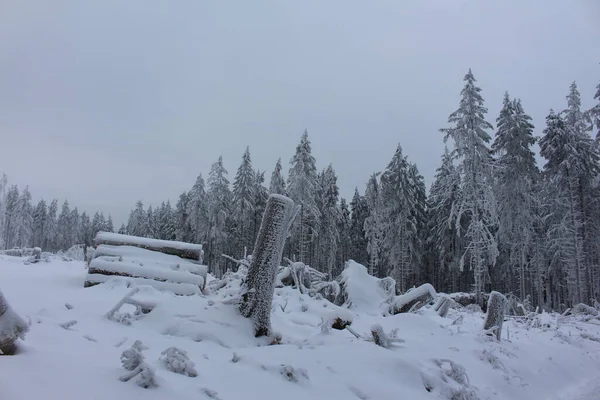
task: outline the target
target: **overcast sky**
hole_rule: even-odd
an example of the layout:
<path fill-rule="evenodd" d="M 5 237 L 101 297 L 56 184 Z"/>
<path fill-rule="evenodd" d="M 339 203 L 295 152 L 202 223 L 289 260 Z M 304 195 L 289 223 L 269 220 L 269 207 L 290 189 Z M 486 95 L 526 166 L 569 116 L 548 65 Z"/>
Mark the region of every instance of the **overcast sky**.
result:
<path fill-rule="evenodd" d="M 488 121 L 495 122 L 504 91 L 521 98 L 526 112 L 532 115 L 539 135 L 549 108 L 563 109 L 568 88 L 573 79 L 578 82 L 585 108 L 592 105 L 596 85 L 600 82 L 600 0 L 433 1 L 259 0 L 233 2 L 186 0 L 169 1 L 139 0 L 68 1 L 60 0 L 1 0 L 0 5 L 0 169 L 18 186 L 29 185 L 35 199 L 66 198 L 81 210 L 110 212 L 117 223 L 123 222 L 137 198 L 151 205 L 170 198 L 174 203 L 181 191 L 189 189 L 200 171 L 206 178 L 211 164 L 222 154 L 232 180 L 246 145 L 250 145 L 254 167 L 267 171 L 267 183 L 278 156 L 287 164 L 304 129 L 308 130 L 319 169 L 333 163 L 342 195 L 350 198 L 356 185 L 362 192 L 370 173 L 384 169 L 399 141 L 430 184 L 444 147 L 439 128 L 446 127 L 447 116 L 457 108 L 463 75 L 472 67 L 489 109 Z"/>

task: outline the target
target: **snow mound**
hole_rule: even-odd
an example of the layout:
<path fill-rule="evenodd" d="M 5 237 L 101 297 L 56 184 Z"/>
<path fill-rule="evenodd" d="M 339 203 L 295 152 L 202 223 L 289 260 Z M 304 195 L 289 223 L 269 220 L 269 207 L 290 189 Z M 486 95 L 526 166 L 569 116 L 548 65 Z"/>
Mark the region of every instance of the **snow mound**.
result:
<path fill-rule="evenodd" d="M 382 304 L 390 300 L 389 284 L 390 278 L 383 280 L 369 275 L 366 267 L 350 259 L 346 264 L 341 276 L 341 284 L 346 297 L 345 304 L 348 308 L 358 312 L 364 312 L 374 314 L 380 314 Z"/>

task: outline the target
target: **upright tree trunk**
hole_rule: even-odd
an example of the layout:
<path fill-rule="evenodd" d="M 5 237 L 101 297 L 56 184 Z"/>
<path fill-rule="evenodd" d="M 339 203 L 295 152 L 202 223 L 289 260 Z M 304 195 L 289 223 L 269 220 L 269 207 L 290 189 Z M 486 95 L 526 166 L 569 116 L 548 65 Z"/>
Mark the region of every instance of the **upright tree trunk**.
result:
<path fill-rule="evenodd" d="M 283 250 L 289 227 L 294 216 L 294 204 L 292 200 L 280 195 L 273 194 L 269 197 L 260 228 L 253 253 L 252 262 L 248 270 L 247 278 L 239 308 L 242 315 L 253 319 L 255 337 L 271 335 L 270 319 L 275 277 L 282 258 Z"/>

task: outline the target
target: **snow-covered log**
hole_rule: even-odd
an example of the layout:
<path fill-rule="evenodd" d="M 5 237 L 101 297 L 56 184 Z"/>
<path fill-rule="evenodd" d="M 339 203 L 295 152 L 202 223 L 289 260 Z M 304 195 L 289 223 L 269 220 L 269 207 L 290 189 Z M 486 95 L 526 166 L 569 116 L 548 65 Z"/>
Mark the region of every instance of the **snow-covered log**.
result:
<path fill-rule="evenodd" d="M 501 334 L 507 300 L 505 296 L 498 292 L 492 291 L 490 294 L 487 306 L 487 313 L 484 324 L 484 331 L 494 331 L 497 340 L 501 340 Z"/>
<path fill-rule="evenodd" d="M 30 257 L 34 255 L 36 251 L 36 248 L 13 248 L 15 249 L 0 250 L 0 255 L 3 255 L 17 257 Z M 41 254 L 41 248 L 40 250 L 40 256 Z"/>
<path fill-rule="evenodd" d="M 571 311 L 572 314 L 583 314 L 592 316 L 596 316 L 600 315 L 600 312 L 595 308 L 582 303 L 581 303 L 574 305 Z"/>
<path fill-rule="evenodd" d="M 123 246 L 132 246 L 167 254 L 173 255 L 198 262 L 202 262 L 202 245 L 198 244 L 192 244 L 183 242 L 162 240 L 138 237 L 108 232 L 99 232 L 94 240 L 96 246 L 102 245 Z"/>
<path fill-rule="evenodd" d="M 0 355 L 7 355 L 14 354 L 16 349 L 15 342 L 18 338 L 24 339 L 25 333 L 29 331 L 29 327 L 27 324 L 10 306 L 0 290 Z"/>
<path fill-rule="evenodd" d="M 453 302 L 454 301 L 447 296 L 445 295 L 441 296 L 440 297 L 440 298 L 434 307 L 434 311 L 436 311 L 440 317 L 445 317 L 447 314 Z"/>
<path fill-rule="evenodd" d="M 483 312 L 487 312 L 487 303 L 489 298 L 489 294 L 485 293 L 481 293 L 481 303 L 477 299 L 477 295 L 474 293 L 453 293 L 449 295 L 451 299 L 460 305 L 464 307 L 469 305 L 474 304 L 479 306 Z"/>
<path fill-rule="evenodd" d="M 292 200 L 284 196 L 271 194 L 268 199 L 254 248 L 252 262 L 248 272 L 247 279 L 242 291 L 239 309 L 242 315 L 253 319 L 255 336 L 267 336 L 271 335 L 270 318 L 271 308 L 274 289 L 274 280 L 281 262 L 283 250 L 289 227 L 296 211 Z"/>
<path fill-rule="evenodd" d="M 437 297 L 437 293 L 431 284 L 427 283 L 412 289 L 406 293 L 395 297 L 391 303 L 390 310 L 391 314 L 405 313 L 411 310 L 414 311 L 432 301 Z"/>

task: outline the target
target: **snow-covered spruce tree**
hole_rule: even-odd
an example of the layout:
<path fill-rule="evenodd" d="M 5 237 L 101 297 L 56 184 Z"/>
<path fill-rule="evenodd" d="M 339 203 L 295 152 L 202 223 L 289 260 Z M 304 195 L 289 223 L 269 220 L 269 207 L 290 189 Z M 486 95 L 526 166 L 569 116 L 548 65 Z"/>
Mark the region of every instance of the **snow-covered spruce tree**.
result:
<path fill-rule="evenodd" d="M 189 207 L 188 213 L 189 223 L 192 231 L 194 243 L 203 243 L 206 237 L 208 229 L 208 218 L 207 197 L 205 189 L 205 183 L 202 174 L 199 174 L 193 186 L 188 195 L 189 197 L 188 207 Z"/>
<path fill-rule="evenodd" d="M 529 256 L 533 231 L 533 219 L 532 210 L 534 191 L 534 184 L 539 177 L 534 154 L 531 148 L 535 141 L 531 119 L 523 110 L 520 100 L 511 101 L 507 92 L 504 98 L 503 107 L 497 120 L 497 130 L 492 149 L 496 157 L 495 180 L 495 191 L 498 202 L 498 213 L 499 217 L 498 238 L 502 270 L 495 272 L 497 287 L 503 286 L 504 291 L 510 292 L 514 290 L 511 284 L 515 277 L 512 271 L 518 271 L 519 294 L 522 300 L 526 295 L 526 268 L 529 262 Z"/>
<path fill-rule="evenodd" d="M 45 241 L 47 245 L 43 248 L 50 251 L 54 251 L 58 250 L 57 231 L 57 223 L 58 203 L 58 199 L 53 199 L 48 208 L 48 223 Z"/>
<path fill-rule="evenodd" d="M 437 288 L 448 287 L 453 293 L 464 289 L 459 287 L 458 275 L 460 260 L 463 253 L 463 249 L 460 237 L 458 233 L 456 217 L 457 211 L 456 207 L 460 193 L 460 177 L 453 164 L 451 156 L 446 147 L 441 166 L 436 171 L 435 177 L 430 189 L 428 200 L 428 232 L 427 245 L 431 252 L 429 260 L 432 264 L 430 280 Z"/>
<path fill-rule="evenodd" d="M 128 234 L 133 236 L 144 237 L 151 236 L 148 230 L 149 223 L 148 219 L 148 215 L 141 200 L 137 201 L 134 209 L 130 213 L 127 225 L 127 230 Z M 101 222 L 98 215 L 98 221 L 94 215 L 94 219 L 92 223 L 93 226 L 100 226 Z M 157 236 L 151 235 L 155 237 Z"/>
<path fill-rule="evenodd" d="M 70 246 L 70 235 L 71 231 L 70 229 L 71 225 L 70 221 L 71 217 L 71 213 L 68 201 L 66 199 L 63 203 L 57 222 L 57 229 L 58 249 L 63 250 L 67 250 Z"/>
<path fill-rule="evenodd" d="M 161 352 L 160 360 L 168 371 L 191 377 L 195 377 L 198 375 L 195 367 L 195 363 L 189 359 L 186 351 L 176 347 L 170 347 Z"/>
<path fill-rule="evenodd" d="M 85 212 L 83 212 L 80 218 L 80 224 L 78 230 L 79 243 L 83 243 L 86 247 L 93 245 L 93 240 L 95 236 L 92 233 L 92 228 L 91 221 L 88 214 Z"/>
<path fill-rule="evenodd" d="M 254 190 L 255 194 L 254 199 L 254 209 L 252 225 L 253 226 L 251 238 L 249 244 L 255 243 L 258 232 L 262 218 L 265 209 L 269 194 L 268 189 L 264 185 L 265 180 L 264 173 L 259 170 L 255 170 L 255 179 Z"/>
<path fill-rule="evenodd" d="M 180 194 L 175 210 L 175 215 L 176 229 L 175 236 L 176 240 L 186 242 L 192 242 L 192 234 L 191 227 L 189 223 L 189 194 L 185 191 Z"/>
<path fill-rule="evenodd" d="M 466 83 L 461 93 L 461 98 L 459 108 L 449 116 L 448 121 L 453 127 L 441 130 L 445 133 L 445 140 L 452 139 L 455 144 L 451 154 L 457 162 L 457 171 L 461 178 L 461 195 L 457 200 L 455 205 L 456 213 L 456 225 L 460 235 L 464 235 L 465 244 L 465 251 L 461 259 L 461 268 L 465 262 L 469 264 L 474 275 L 474 289 L 480 303 L 481 293 L 484 289 L 484 285 L 489 281 L 489 267 L 495 264 L 498 252 L 495 236 L 493 232 L 497 224 L 496 201 L 492 187 L 492 159 L 487 143 L 492 139 L 486 131 L 492 128 L 491 124 L 484 119 L 487 110 L 484 106 L 484 101 L 480 93 L 481 89 L 475 85 L 476 81 L 470 69 L 464 79 Z M 466 232 L 460 232 L 462 219 L 466 220 L 467 227 Z"/>
<path fill-rule="evenodd" d="M 79 235 L 80 215 L 76 206 L 71 212 L 69 220 L 69 226 L 68 245 L 67 249 L 76 244 L 78 244 Z"/>
<path fill-rule="evenodd" d="M 292 252 L 298 255 L 299 261 L 309 264 L 312 264 L 312 247 L 316 236 L 318 235 L 320 214 L 317 206 L 315 197 L 317 188 L 317 174 L 315 158 L 311 155 L 311 146 L 306 129 L 303 134 L 300 142 L 296 148 L 296 152 L 290 162 L 291 166 L 289 172 L 287 191 L 288 195 L 296 204 L 300 205 L 300 211 L 299 216 L 294 223 L 290 244 Z"/>
<path fill-rule="evenodd" d="M 33 213 L 33 221 L 32 244 L 35 247 L 46 248 L 45 242 L 47 226 L 48 223 L 47 218 L 47 206 L 45 201 L 41 199 L 36 206 Z"/>
<path fill-rule="evenodd" d="M 350 231 L 351 248 L 349 258 L 354 260 L 362 264 L 367 265 L 369 258 L 367 251 L 367 241 L 364 229 L 365 225 L 365 221 L 368 216 L 368 206 L 364 197 L 360 195 L 358 188 L 356 188 L 352 199 L 350 203 L 351 214 Z"/>
<path fill-rule="evenodd" d="M 411 185 L 410 189 L 413 199 L 413 206 L 411 210 L 410 223 L 413 227 L 414 234 L 411 239 L 411 267 L 414 272 L 416 277 L 423 277 L 424 273 L 423 269 L 425 245 L 427 235 L 426 231 L 427 221 L 427 192 L 423 176 L 419 172 L 416 164 L 410 162 L 409 169 L 409 181 Z"/>
<path fill-rule="evenodd" d="M 0 249 L 4 249 L 5 243 L 4 237 L 5 231 L 4 229 L 5 225 L 5 202 L 6 190 L 8 182 L 7 176 L 3 173 L 0 179 Z"/>
<path fill-rule="evenodd" d="M 370 177 L 366 187 L 365 196 L 366 209 L 367 215 L 364 220 L 363 230 L 367 245 L 366 250 L 369 256 L 368 261 L 370 275 L 375 276 L 384 276 L 383 272 L 380 267 L 380 252 L 384 226 L 382 198 L 380 184 L 378 180 L 379 173 L 374 173 Z"/>
<path fill-rule="evenodd" d="M 109 215 L 106 221 L 106 223 L 104 231 L 107 232 L 114 232 L 114 226 L 111 215 Z"/>
<path fill-rule="evenodd" d="M 19 191 L 16 185 L 12 185 L 7 191 L 4 202 L 5 215 L 4 222 L 4 249 L 10 249 L 15 246 L 18 239 L 19 225 L 18 227 L 19 219 L 19 200 L 20 196 Z"/>
<path fill-rule="evenodd" d="M 33 209 L 31 203 L 31 194 L 28 187 L 25 187 L 19 198 L 18 207 L 18 228 L 17 247 L 29 247 L 31 244 L 33 217 Z"/>
<path fill-rule="evenodd" d="M 218 160 L 212 165 L 208 180 L 208 191 L 207 195 L 208 215 L 207 247 L 205 259 L 212 270 L 210 271 L 218 276 L 222 275 L 222 259 L 221 254 L 225 251 L 226 242 L 229 236 L 227 232 L 228 221 L 231 210 L 232 195 L 229 186 L 228 173 L 223 164 L 222 155 Z"/>
<path fill-rule="evenodd" d="M 380 223 L 383 227 L 383 239 L 382 243 L 388 255 L 389 262 L 393 267 L 392 276 L 396 281 L 398 290 L 403 293 L 408 289 L 410 280 L 415 266 L 420 258 L 420 239 L 419 235 L 424 221 L 425 199 L 425 191 L 422 179 L 415 167 L 411 165 L 403 154 L 402 147 L 398 145 L 395 154 L 381 177 L 381 195 L 383 207 L 382 219 Z"/>
<path fill-rule="evenodd" d="M 244 246 L 250 246 L 253 235 L 254 210 L 256 193 L 256 179 L 255 172 L 252 167 L 249 147 L 246 147 L 245 151 L 242 157 L 242 162 L 238 169 L 233 182 L 233 213 L 232 217 L 234 226 L 233 229 L 233 254 L 239 255 L 240 257 L 244 255 Z"/>
<path fill-rule="evenodd" d="M 592 117 L 597 130 L 596 136 L 596 140 L 600 140 L 600 82 L 597 86 L 597 90 L 595 94 L 594 99 L 598 101 L 598 104 L 595 105 L 590 111 L 591 111 L 591 115 Z"/>
<path fill-rule="evenodd" d="M 352 247 L 351 238 L 351 216 L 346 199 L 341 197 L 338 210 L 340 218 L 338 223 L 339 241 L 337 256 L 336 267 L 334 270 L 333 276 L 339 276 L 343 267 L 344 263 L 350 259 L 351 247 Z"/>
<path fill-rule="evenodd" d="M 253 320 L 255 336 L 271 336 L 270 316 L 274 287 L 274 280 L 281 261 L 286 237 L 296 210 L 292 199 L 279 195 L 273 194 L 269 197 L 254 249 L 252 260 L 245 283 L 242 289 L 239 310 L 242 315 Z"/>
<path fill-rule="evenodd" d="M 585 223 L 590 214 L 589 206 L 592 202 L 592 182 L 598 171 L 599 154 L 597 148 L 580 123 L 577 110 L 577 94 L 573 92 L 573 85 L 569 100 L 570 108 L 564 113 L 565 119 L 551 111 L 547 118 L 543 136 L 540 141 L 540 153 L 547 161 L 544 170 L 551 194 L 551 215 L 549 223 L 550 252 L 551 268 L 560 269 L 568 275 L 569 304 L 590 301 L 590 290 L 591 272 L 588 259 L 584 252 L 589 245 L 586 241 Z M 587 235 L 588 240 L 592 239 Z"/>
<path fill-rule="evenodd" d="M 285 181 L 282 174 L 282 169 L 281 158 L 278 159 L 271 177 L 269 189 L 269 194 L 279 194 L 284 195 L 286 194 Z"/>
<path fill-rule="evenodd" d="M 488 301 L 486 317 L 484 323 L 484 330 L 488 331 L 494 328 L 494 333 L 496 337 L 500 342 L 501 338 L 501 334 L 505 311 L 505 306 L 507 301 L 506 297 L 502 294 L 493 290 L 490 294 Z"/>
<path fill-rule="evenodd" d="M 29 327 L 25 322 L 10 306 L 0 290 L 0 355 L 9 355 L 14 354 L 16 348 L 15 341 L 19 338 L 24 339 L 24 335 L 28 332 Z"/>
<path fill-rule="evenodd" d="M 321 270 L 327 273 L 330 280 L 334 280 L 334 269 L 340 237 L 338 229 L 340 218 L 339 210 L 337 204 L 338 203 L 339 191 L 337 184 L 337 178 L 331 164 L 322 173 L 321 188 L 321 205 L 320 209 L 321 219 L 320 224 L 319 247 Z"/>

